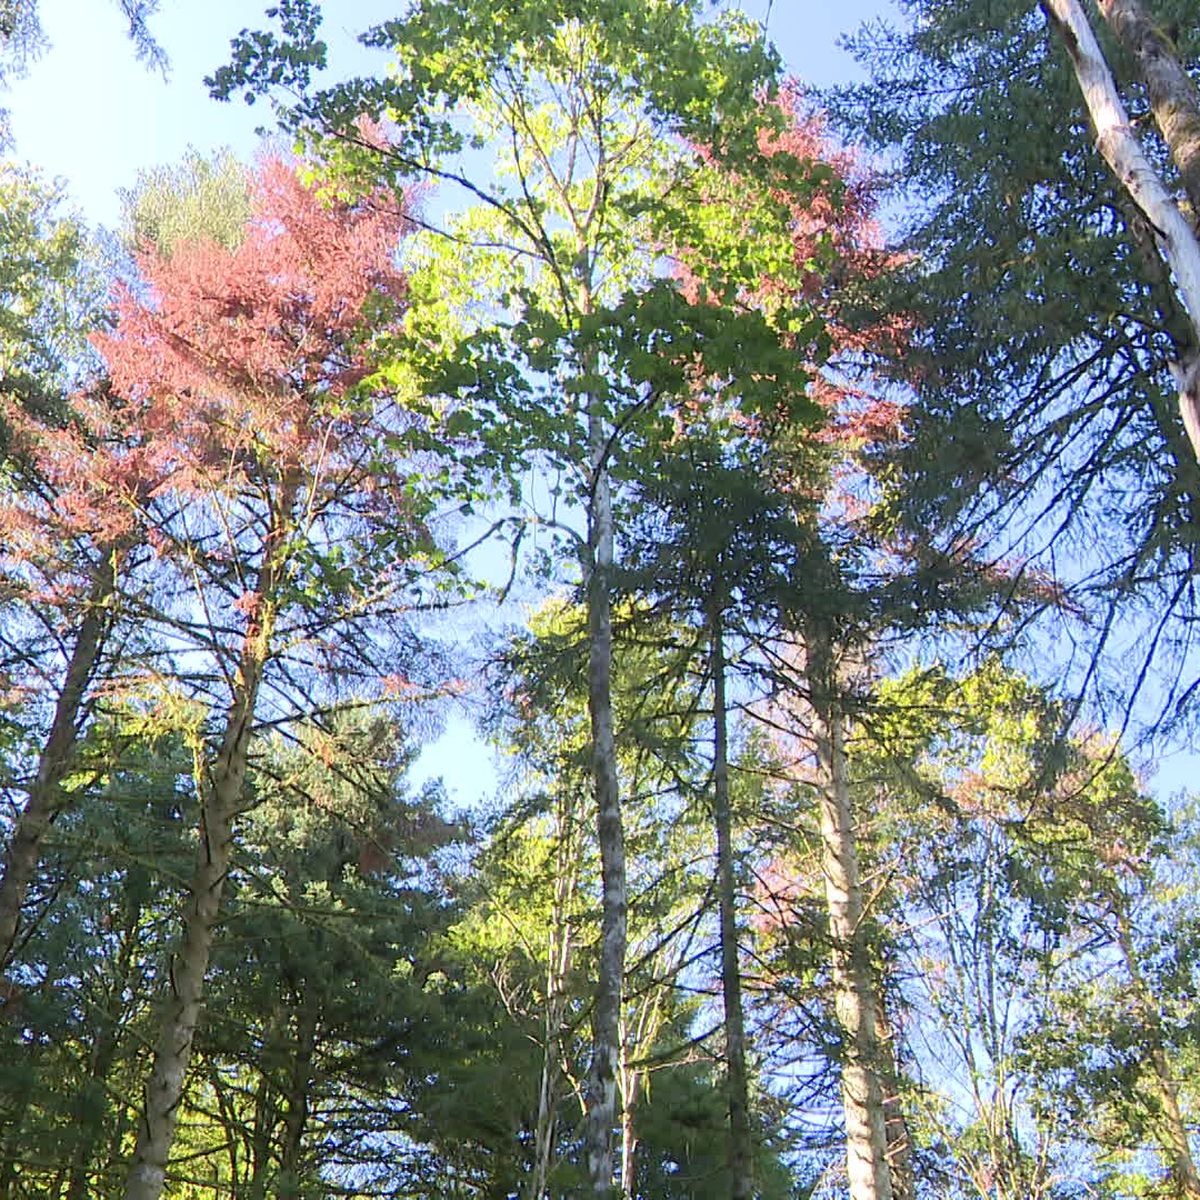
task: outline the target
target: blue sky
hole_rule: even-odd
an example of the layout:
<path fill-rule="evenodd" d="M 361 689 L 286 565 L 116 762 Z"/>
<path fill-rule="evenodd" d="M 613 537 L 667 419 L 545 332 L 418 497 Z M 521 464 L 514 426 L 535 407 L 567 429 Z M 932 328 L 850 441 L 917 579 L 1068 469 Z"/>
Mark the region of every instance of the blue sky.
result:
<path fill-rule="evenodd" d="M 180 160 L 190 145 L 203 152 L 227 145 L 243 155 L 256 144 L 255 127 L 271 123 L 268 107 L 209 101 L 202 78 L 228 60 L 229 40 L 245 27 L 264 27 L 267 0 L 164 0 L 150 27 L 172 62 L 167 80 L 136 63 L 117 4 L 112 0 L 41 0 L 42 19 L 50 45 L 26 78 L 13 86 L 8 97 L 16 139 L 15 156 L 67 181 L 72 195 L 90 222 L 114 226 L 120 212 L 115 190 L 132 185 L 139 170 Z M 847 77 L 855 68 L 850 57 L 836 46 L 837 37 L 891 7 L 880 0 L 843 0 L 838 4 L 748 0 L 750 14 L 765 19 L 793 74 L 819 87 Z M 346 75 L 380 70 L 387 56 L 356 46 L 353 34 L 375 21 L 395 14 L 398 0 L 327 0 L 324 26 L 333 75 Z"/>

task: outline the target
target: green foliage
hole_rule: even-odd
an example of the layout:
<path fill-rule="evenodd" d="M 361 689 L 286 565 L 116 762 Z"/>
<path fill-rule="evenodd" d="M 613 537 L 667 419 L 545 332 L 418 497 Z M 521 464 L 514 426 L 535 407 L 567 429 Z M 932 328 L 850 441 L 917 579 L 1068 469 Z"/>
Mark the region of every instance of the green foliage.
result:
<path fill-rule="evenodd" d="M 179 243 L 214 242 L 228 250 L 234 250 L 242 243 L 251 212 L 248 170 L 226 149 L 206 158 L 192 148 L 181 163 L 141 172 L 134 187 L 119 192 L 122 203 L 121 238 L 131 252 L 151 251 L 167 259 Z"/>
<path fill-rule="evenodd" d="M 1084 665 L 1079 680 L 1125 694 L 1144 677 L 1126 662 L 1130 630 L 1145 640 L 1136 652 L 1163 668 L 1184 645 L 1195 596 L 1190 586 L 1200 499 L 1200 473 L 1183 434 L 1167 364 L 1190 338 L 1182 311 L 1144 223 L 1132 213 L 1098 154 L 1068 58 L 1035 4 L 1026 0 L 914 1 L 895 25 L 872 25 L 850 42 L 872 78 L 830 97 L 840 127 L 892 161 L 893 199 L 904 213 L 903 270 L 865 283 L 862 300 L 912 327 L 904 350 L 879 365 L 914 392 L 907 443 L 894 460 L 893 498 L 914 536 L 955 562 L 964 543 L 985 547 L 989 560 L 1021 564 L 1028 595 L 1061 613 L 1063 602 L 1094 615 L 1108 633 L 1087 640 L 1094 659 L 1112 639 L 1111 672 Z M 1200 46 L 1186 2 L 1159 0 L 1150 6 L 1157 21 L 1180 28 L 1182 61 L 1195 65 Z M 1141 137 L 1154 137 L 1143 92 L 1132 86 L 1125 95 Z M 1107 46 L 1119 78 L 1135 77 L 1123 55 Z M 1182 689 L 1166 695 L 1164 712 L 1189 699 Z"/>
<path fill-rule="evenodd" d="M 169 973 L 171 912 L 179 901 L 191 848 L 190 756 L 177 738 L 165 732 L 154 738 L 133 736 L 123 713 L 91 725 L 82 752 L 84 764 L 71 782 L 75 802 L 56 824 L 34 891 L 29 931 L 10 970 L 0 1033 L 8 1065 L 0 1075 L 0 1173 L 9 1194 L 58 1195 L 57 1187 L 111 1191 L 120 1186 L 145 1041 L 153 1035 L 154 999 Z"/>
<path fill-rule="evenodd" d="M 922 1036 L 949 1079 L 968 1069 L 974 1082 L 974 1103 L 956 1118 L 952 1083 L 941 1089 L 944 1100 L 919 1106 L 966 1176 L 1003 1170 L 1014 1195 L 1054 1194 L 1052 1164 L 1074 1156 L 1081 1170 L 1117 1186 L 1120 1153 L 1166 1154 L 1168 1142 L 1156 1115 L 1163 1062 L 1185 1062 L 1194 1052 L 1195 916 L 1176 907 L 1180 893 L 1166 882 L 1182 868 L 1184 845 L 1110 739 L 1095 734 L 1069 736 L 1062 730 L 1062 709 L 1031 681 L 993 661 L 958 681 L 939 668 L 917 668 L 880 688 L 881 715 L 864 740 L 854 771 L 880 811 L 878 836 L 900 848 L 873 852 L 896 863 L 888 925 L 893 951 L 912 973 L 903 993 L 939 1027 Z"/>
<path fill-rule="evenodd" d="M 3 163 L 0 167 L 0 316 L 0 375 L 5 391 L 33 404 L 50 405 L 58 389 L 69 387 L 79 376 L 79 361 L 86 348 L 86 335 L 99 319 L 105 297 L 105 285 L 88 247 L 85 231 L 77 216 L 65 210 L 60 188 L 45 181 L 30 170 Z"/>

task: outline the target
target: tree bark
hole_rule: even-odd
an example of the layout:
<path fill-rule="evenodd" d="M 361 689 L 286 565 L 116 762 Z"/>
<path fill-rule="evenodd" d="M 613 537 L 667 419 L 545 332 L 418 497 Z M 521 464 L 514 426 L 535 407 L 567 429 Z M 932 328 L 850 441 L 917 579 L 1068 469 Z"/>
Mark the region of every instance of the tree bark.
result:
<path fill-rule="evenodd" d="M 108 619 L 105 604 L 115 593 L 120 547 L 108 547 L 99 560 L 75 640 L 51 725 L 26 802 L 18 816 L 5 859 L 0 886 L 0 972 L 10 963 L 19 932 L 21 912 L 40 857 L 42 842 L 62 807 L 61 785 L 73 762 L 86 696 L 107 633 Z"/>
<path fill-rule="evenodd" d="M 309 1114 L 318 1024 L 312 993 L 305 987 L 299 999 L 295 1025 L 294 1048 L 288 1082 L 279 1178 L 277 1193 L 281 1200 L 300 1196 L 303 1140 Z"/>
<path fill-rule="evenodd" d="M 1180 179 L 1191 208 L 1193 229 L 1200 220 L 1200 91 L 1183 65 L 1174 45 L 1152 18 L 1140 0 L 1098 0 L 1101 12 L 1121 43 L 1135 57 L 1159 129 L 1180 175 Z"/>
<path fill-rule="evenodd" d="M 620 1020 L 627 935 L 627 892 L 623 825 L 618 786 L 611 690 L 612 660 L 611 574 L 613 565 L 614 539 L 609 478 L 606 463 L 607 439 L 604 423 L 593 402 L 589 416 L 589 439 L 594 489 L 589 514 L 589 566 L 587 582 L 589 646 L 588 663 L 588 695 L 598 839 L 601 859 L 602 913 L 601 941 L 593 1018 L 593 1048 L 586 1089 L 586 1158 L 591 1190 L 597 1200 L 606 1200 L 613 1195 L 613 1132 L 616 1121 L 617 1075 L 620 1053 Z"/>
<path fill-rule="evenodd" d="M 121 996 L 131 984 L 131 969 L 138 931 L 142 918 L 142 902 L 126 887 L 125 916 L 122 926 L 122 940 L 108 993 L 107 1003 L 89 1058 L 88 1077 L 94 1087 L 103 1089 L 108 1083 L 108 1077 L 115 1060 L 122 1027 Z M 71 1160 L 64 1200 L 86 1200 L 89 1193 L 89 1178 L 96 1147 L 101 1130 L 98 1124 L 80 1129 L 80 1137 Z"/>
<path fill-rule="evenodd" d="M 611 444 L 603 399 L 591 391 L 586 396 L 586 411 L 590 496 L 587 513 L 587 545 L 584 565 L 588 626 L 588 705 L 592 744 L 592 764 L 601 870 L 602 916 L 600 950 L 594 1003 L 592 1056 L 585 1086 L 585 1153 L 590 1190 L 596 1200 L 609 1200 L 613 1195 L 613 1146 L 621 1049 L 620 1027 L 627 942 L 628 904 L 623 819 L 619 794 L 612 699 L 613 646 L 611 596 L 614 555 L 614 527 L 608 458 Z M 589 314 L 594 309 L 590 285 L 592 264 L 587 246 L 582 240 L 577 247 L 576 275 L 581 285 L 579 312 Z M 594 350 L 584 348 L 580 365 L 586 377 L 600 369 Z"/>
<path fill-rule="evenodd" d="M 725 654 L 722 616 L 719 595 L 710 612 L 710 650 L 714 700 L 714 736 L 713 803 L 717 840 L 717 871 L 725 1042 L 726 1083 L 729 1118 L 729 1161 L 731 1200 L 750 1200 L 753 1194 L 753 1151 L 749 1109 L 745 1029 L 738 945 L 737 914 L 731 805 L 729 784 Z"/>
<path fill-rule="evenodd" d="M 570 908 L 578 878 L 578 849 L 575 836 L 575 817 L 571 810 L 573 800 L 559 796 L 558 801 L 558 837 L 553 905 L 547 952 L 546 1000 L 543 1025 L 544 1047 L 534 1139 L 534 1168 L 529 1187 L 529 1200 L 544 1200 L 554 1165 L 554 1138 L 557 1122 L 564 1022 L 568 1002 L 567 977 L 575 952 Z"/>
<path fill-rule="evenodd" d="M 818 793 L 823 872 L 830 927 L 832 970 L 836 1017 L 843 1036 L 841 1072 L 847 1146 L 847 1165 L 850 1200 L 894 1200 L 888 1161 L 880 1049 L 878 1039 L 878 1007 L 865 924 L 845 744 L 845 719 L 837 674 L 828 642 L 821 636 L 810 636 L 808 643 L 808 680 L 821 782 Z"/>
<path fill-rule="evenodd" d="M 244 636 L 230 705 L 218 753 L 210 770 L 198 762 L 196 774 L 201 803 L 200 838 L 188 902 L 184 913 L 184 937 L 170 969 L 171 993 L 164 1010 L 150 1075 L 145 1087 L 144 1109 L 126 1185 L 125 1200 L 158 1200 L 163 1191 L 194 1039 L 202 1014 L 204 986 L 233 846 L 233 822 L 242 803 L 255 710 L 274 631 L 276 594 L 281 581 L 287 537 L 299 487 L 299 478 L 293 473 L 286 479 L 265 540 L 257 587 L 258 605 Z"/>
<path fill-rule="evenodd" d="M 912 1152 L 912 1140 L 901 1096 L 902 1067 L 885 997 L 886 987 L 877 987 L 876 1038 L 879 1047 L 887 1157 L 894 1200 L 917 1200 L 916 1180 Z"/>
<path fill-rule="evenodd" d="M 1200 240 L 1142 148 L 1122 102 L 1110 70 L 1079 0 L 1039 0 L 1041 9 L 1058 32 L 1070 58 L 1096 133 L 1096 146 L 1123 188 L 1151 226 L 1159 252 L 1173 272 L 1180 297 L 1195 334 L 1192 342 L 1200 344 Z M 1169 365 L 1176 383 L 1180 413 L 1194 455 L 1200 459 L 1200 358 L 1193 352 Z M 1193 166 L 1196 150 L 1186 133 L 1191 124 L 1175 115 L 1169 121 L 1185 163 Z M 1129 11 L 1134 7 L 1123 0 L 1110 0 L 1108 7 L 1114 10 L 1113 19 L 1128 31 L 1136 24 Z M 1162 55 L 1155 59 L 1156 78 L 1161 86 Z"/>

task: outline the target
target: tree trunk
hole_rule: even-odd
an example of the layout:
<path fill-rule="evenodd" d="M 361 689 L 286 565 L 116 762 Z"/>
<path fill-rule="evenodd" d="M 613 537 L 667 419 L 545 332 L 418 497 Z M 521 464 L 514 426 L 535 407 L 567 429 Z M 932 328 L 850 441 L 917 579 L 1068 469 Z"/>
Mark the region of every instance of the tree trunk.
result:
<path fill-rule="evenodd" d="M 877 1036 L 878 1006 L 865 926 L 845 744 L 845 720 L 836 670 L 829 645 L 821 636 L 808 638 L 808 678 L 821 783 L 818 792 L 823 871 L 830 926 L 832 970 L 836 1017 L 843 1036 L 841 1072 L 847 1144 L 847 1165 L 850 1200 L 894 1200 L 888 1164 L 880 1049 Z"/>
<path fill-rule="evenodd" d="M 575 836 L 575 816 L 571 810 L 572 799 L 558 798 L 558 837 L 553 904 L 547 954 L 546 1000 L 543 1026 L 544 1049 L 534 1136 L 534 1168 L 529 1189 L 529 1200 L 544 1200 L 554 1165 L 554 1149 L 561 1067 L 564 1020 L 568 1001 L 567 978 L 574 952 L 571 906 L 578 878 L 578 849 Z"/>
<path fill-rule="evenodd" d="M 107 1005 L 89 1057 L 88 1077 L 94 1088 L 101 1089 L 108 1085 L 108 1077 L 114 1063 L 122 1029 L 121 998 L 131 982 L 131 969 L 138 931 L 142 918 L 142 903 L 127 887 L 124 920 L 122 924 L 122 941 L 108 994 Z M 89 1183 L 90 1170 L 103 1123 L 102 1119 L 94 1125 L 82 1128 L 70 1165 L 65 1200 L 86 1200 L 90 1190 Z"/>
<path fill-rule="evenodd" d="M 628 1013 L 623 1009 L 620 1032 L 622 1049 L 619 1081 L 621 1102 L 620 1187 L 621 1200 L 635 1200 L 634 1193 L 638 1140 L 635 1122 L 639 1093 L 642 1083 L 642 1074 L 635 1065 L 640 1044 L 639 1031 L 631 1034 L 629 1028 Z"/>
<path fill-rule="evenodd" d="M 731 805 L 729 784 L 725 654 L 720 599 L 715 599 L 710 616 L 711 666 L 713 675 L 714 725 L 713 809 L 717 836 L 717 870 L 724 1019 L 726 1081 L 729 1118 L 729 1159 L 731 1200 L 749 1200 L 753 1193 L 753 1152 L 749 1110 L 744 1017 L 741 990 Z"/>
<path fill-rule="evenodd" d="M 1191 210 L 1194 230 L 1200 220 L 1200 91 L 1183 65 L 1176 49 L 1139 0 L 1098 0 L 1101 12 L 1121 43 L 1137 61 L 1156 122 L 1179 173 Z"/>
<path fill-rule="evenodd" d="M 1143 150 L 1131 125 L 1110 70 L 1079 0 L 1039 0 L 1040 6 L 1060 36 L 1070 58 L 1096 133 L 1096 145 L 1109 167 L 1154 232 L 1159 252 L 1173 272 L 1179 295 L 1195 334 L 1193 344 L 1200 344 L 1200 240 Z M 1200 358 L 1193 352 L 1169 365 L 1177 385 L 1180 414 L 1195 456 L 1200 459 Z M 1186 165 L 1193 165 L 1197 149 L 1186 133 L 1191 128 L 1185 104 L 1181 116 L 1163 113 L 1176 139 L 1171 152 L 1181 154 Z M 1118 0 L 1110 0 L 1111 19 L 1129 34 L 1137 25 L 1130 13 L 1137 6 Z M 1156 87 L 1165 88 L 1162 55 L 1155 57 Z M 1138 57 L 1145 71 L 1154 53 L 1146 48 Z M 1163 92 L 1164 105 L 1179 92 Z"/>
<path fill-rule="evenodd" d="M 149 1080 L 145 1087 L 144 1110 L 126 1188 L 126 1200 L 158 1200 L 162 1192 L 195 1033 L 201 1020 L 204 981 L 209 964 L 223 889 L 232 856 L 232 824 L 242 798 L 254 708 L 261 677 L 261 663 L 250 652 L 243 656 L 240 683 L 227 720 L 220 752 L 208 779 L 202 785 L 200 842 L 184 922 L 184 938 L 170 969 L 171 995 L 166 1005 Z"/>
<path fill-rule="evenodd" d="M 902 1067 L 891 1022 L 888 1017 L 885 988 L 877 988 L 876 1037 L 879 1048 L 887 1157 L 894 1200 L 917 1200 L 916 1179 L 912 1154 L 912 1140 L 901 1096 Z"/>
<path fill-rule="evenodd" d="M 189 899 L 184 913 L 184 936 L 170 970 L 171 993 L 164 1011 L 149 1080 L 145 1086 L 144 1109 L 126 1185 L 125 1200 L 160 1200 L 195 1035 L 201 1019 L 204 986 L 219 914 L 221 898 L 232 855 L 234 820 L 242 802 L 255 710 L 274 631 L 276 596 L 282 577 L 283 557 L 299 486 L 298 476 L 293 473 L 286 478 L 265 542 L 257 589 L 258 603 L 243 640 L 232 697 L 218 753 L 210 771 L 198 760 L 196 774 L 201 803 L 200 837 Z"/>
<path fill-rule="evenodd" d="M 108 547 L 98 562 L 86 606 L 78 628 L 62 689 L 59 694 L 49 734 L 40 755 L 37 772 L 15 826 L 0 881 L 0 972 L 10 963 L 18 934 L 22 909 L 39 860 L 42 842 L 63 803 L 60 787 L 73 762 L 86 695 L 106 634 L 109 617 L 104 607 L 115 591 L 120 548 Z"/>
<path fill-rule="evenodd" d="M 611 601 L 614 536 L 607 457 L 609 444 L 600 402 L 589 397 L 588 432 L 592 493 L 588 516 L 588 557 L 586 575 L 588 611 L 588 702 L 592 741 L 592 759 L 602 883 L 602 928 L 593 1017 L 593 1048 L 586 1088 L 586 1158 L 591 1191 L 596 1200 L 608 1200 L 613 1194 L 613 1134 L 616 1121 L 617 1073 L 620 1056 L 620 1020 L 627 935 L 627 891 L 623 823 L 619 797 L 611 689 L 613 651 Z"/>
<path fill-rule="evenodd" d="M 280 1163 L 280 1175 L 277 1193 L 281 1200 L 300 1196 L 303 1140 L 309 1113 L 313 1069 L 317 1040 L 317 1016 L 310 992 L 306 988 L 299 997 L 300 1004 L 297 1012 L 293 1054 L 286 1095 L 287 1107 L 284 1117 L 284 1133 Z"/>

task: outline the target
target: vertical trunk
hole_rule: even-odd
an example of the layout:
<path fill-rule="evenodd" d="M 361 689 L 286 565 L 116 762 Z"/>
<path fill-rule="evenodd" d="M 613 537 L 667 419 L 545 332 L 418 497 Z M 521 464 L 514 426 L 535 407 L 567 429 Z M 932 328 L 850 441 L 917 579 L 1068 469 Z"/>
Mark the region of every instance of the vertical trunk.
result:
<path fill-rule="evenodd" d="M 847 1143 L 847 1163 L 850 1200 L 892 1200 L 877 1031 L 878 1008 L 865 925 L 845 745 L 845 720 L 832 650 L 823 637 L 811 637 L 808 644 L 810 689 L 821 782 L 818 795 L 823 868 L 832 947 L 832 974 L 837 1022 L 843 1034 L 842 1087 Z"/>
<path fill-rule="evenodd" d="M 614 555 L 614 537 L 609 474 L 607 465 L 608 441 L 602 405 L 597 397 L 589 397 L 588 432 L 592 498 L 588 514 L 588 560 L 586 566 L 588 617 L 588 695 L 598 839 L 601 859 L 602 907 L 601 942 L 594 1004 L 592 1057 L 586 1085 L 586 1160 L 591 1193 L 599 1200 L 607 1200 L 613 1193 L 613 1132 L 616 1121 L 617 1075 L 620 1053 L 620 1020 L 627 933 L 627 895 L 623 819 L 619 799 L 612 704 L 612 648 L 611 578 Z"/>
<path fill-rule="evenodd" d="M 142 903 L 127 889 L 122 941 L 108 994 L 106 1010 L 89 1059 L 88 1077 L 92 1087 L 98 1091 L 107 1085 L 109 1073 L 115 1061 L 121 1029 L 120 997 L 129 984 L 133 955 L 137 942 L 137 933 L 142 917 Z M 104 1122 L 104 1118 L 98 1118 L 96 1123 L 82 1129 L 70 1165 L 65 1200 L 86 1200 L 90 1190 L 88 1182 L 91 1166 Z"/>
<path fill-rule="evenodd" d="M 281 1200 L 296 1197 L 300 1195 L 303 1140 L 308 1118 L 317 1035 L 317 1016 L 310 992 L 306 989 L 301 995 L 296 1019 L 295 1042 L 286 1095 L 287 1107 L 284 1119 L 284 1134 L 280 1163 L 280 1176 L 277 1193 Z"/>
<path fill-rule="evenodd" d="M 157 1200 L 162 1193 L 195 1033 L 201 1020 L 203 989 L 215 934 L 223 888 L 231 860 L 234 817 L 242 798 L 252 722 L 262 666 L 255 652 L 244 653 L 237 692 L 227 720 L 220 751 L 207 780 L 201 782 L 201 822 L 199 846 L 184 919 L 184 937 L 169 969 L 171 993 L 165 1008 L 149 1079 L 145 1086 L 144 1109 L 125 1192 L 126 1200 Z"/>
<path fill-rule="evenodd" d="M 167 1164 L 174 1138 L 194 1037 L 201 1020 L 204 988 L 224 886 L 232 857 L 234 820 L 242 801 L 256 706 L 274 630 L 276 594 L 282 577 L 283 557 L 299 486 L 299 478 L 294 472 L 285 479 L 265 542 L 257 589 L 258 605 L 245 634 L 219 751 L 209 770 L 198 760 L 196 774 L 201 803 L 200 837 L 188 903 L 184 915 L 184 936 L 170 968 L 171 993 L 165 1007 L 149 1078 L 145 1086 L 144 1108 L 126 1184 L 125 1200 L 159 1200 L 165 1185 Z"/>
<path fill-rule="evenodd" d="M 1200 91 L 1184 66 L 1175 47 L 1139 0 L 1099 0 L 1099 6 L 1107 22 L 1125 48 L 1136 60 L 1156 122 L 1176 166 L 1193 214 L 1193 226 L 1200 220 Z"/>
<path fill-rule="evenodd" d="M 876 1021 L 876 1038 L 879 1048 L 887 1157 L 894 1200 L 917 1200 L 916 1180 L 912 1154 L 912 1141 L 901 1097 L 902 1068 L 891 1023 L 888 1016 L 885 989 L 880 988 L 877 996 Z"/>
<path fill-rule="evenodd" d="M 554 1153 L 564 1021 L 568 999 L 567 980 L 574 950 L 571 904 L 578 876 L 578 860 L 571 799 L 560 798 L 558 804 L 558 841 L 552 910 L 547 959 L 546 1001 L 544 1019 L 544 1048 L 534 1140 L 534 1168 L 529 1187 L 529 1200 L 544 1200 L 554 1164 Z"/>
<path fill-rule="evenodd" d="M 271 1142 L 277 1119 L 277 1111 L 274 1086 L 265 1070 L 260 1073 L 258 1086 L 255 1093 L 253 1122 L 250 1143 L 250 1174 L 245 1186 L 246 1200 L 266 1200 L 271 1156 Z"/>
<path fill-rule="evenodd" d="M 634 1200 L 634 1186 L 636 1175 L 636 1155 L 638 1142 L 635 1121 L 639 1090 L 642 1084 L 641 1074 L 635 1066 L 637 1050 L 635 1043 L 637 1035 L 630 1036 L 627 1017 L 623 1011 L 620 1033 L 622 1047 L 620 1077 L 621 1113 L 620 1195 L 622 1200 Z"/>
<path fill-rule="evenodd" d="M 528 1200 L 544 1200 L 553 1165 L 553 1151 L 556 1125 L 557 1091 L 555 1084 L 557 1069 L 555 1041 L 557 1036 L 553 1010 L 553 1001 L 548 1001 L 545 1015 L 544 1028 L 545 1043 L 539 1084 L 538 1107 L 534 1133 L 534 1154 L 533 1173 L 529 1184 Z"/>
<path fill-rule="evenodd" d="M 119 548 L 109 547 L 98 562 L 88 600 L 78 627 L 62 690 L 59 694 L 50 730 L 39 759 L 37 772 L 15 826 L 0 880 L 0 971 L 10 962 L 18 934 L 22 907 L 39 860 L 42 843 L 63 802 L 60 787 L 73 762 L 87 690 L 104 641 L 108 620 L 104 604 L 115 592 Z"/>
<path fill-rule="evenodd" d="M 1079 0 L 1039 0 L 1041 8 L 1060 36 L 1070 58 L 1096 133 L 1096 145 L 1112 172 L 1152 228 L 1159 251 L 1173 273 L 1179 295 L 1194 332 L 1193 345 L 1200 344 L 1200 240 L 1142 148 L 1122 102 L 1110 70 Z M 1193 351 L 1170 365 L 1177 386 L 1180 415 L 1194 455 L 1200 459 L 1200 359 Z M 1183 152 L 1185 163 L 1192 164 L 1197 150 L 1186 136 L 1181 138 L 1178 126 L 1174 126 L 1177 144 L 1172 152 Z M 1128 30 L 1130 4 L 1109 1 L 1112 19 Z"/>
<path fill-rule="evenodd" d="M 749 1200 L 753 1193 L 753 1157 L 749 1110 L 745 1036 L 738 943 L 731 804 L 729 790 L 726 679 L 722 616 L 719 595 L 714 601 L 710 617 L 711 660 L 714 701 L 714 735 L 713 802 L 717 839 L 717 870 L 724 1019 L 726 1081 L 729 1118 L 729 1152 L 731 1200 Z"/>
<path fill-rule="evenodd" d="M 638 1106 L 641 1096 L 648 1093 L 648 1070 L 643 1061 L 652 1057 L 662 1028 L 663 1002 L 673 988 L 672 981 L 678 970 L 677 965 L 641 988 L 636 1004 L 623 1006 L 621 1029 L 622 1052 L 620 1082 L 622 1103 L 621 1128 L 622 1200 L 633 1200 L 635 1194 L 637 1154 L 640 1143 L 636 1128 Z M 649 966 L 650 956 L 643 957 L 639 946 L 638 959 Z"/>

